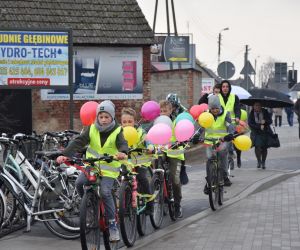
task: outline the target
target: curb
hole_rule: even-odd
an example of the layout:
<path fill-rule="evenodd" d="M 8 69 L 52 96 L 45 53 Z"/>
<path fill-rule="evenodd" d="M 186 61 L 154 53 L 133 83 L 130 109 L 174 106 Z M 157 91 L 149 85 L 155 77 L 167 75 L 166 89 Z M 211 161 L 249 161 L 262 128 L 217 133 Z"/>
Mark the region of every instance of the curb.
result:
<path fill-rule="evenodd" d="M 177 222 L 165 228 L 158 230 L 142 239 L 138 240 L 136 245 L 130 248 L 131 250 L 139 249 L 145 246 L 158 239 L 170 234 L 183 228 L 191 224 L 208 216 L 212 215 L 221 210 L 243 199 L 252 194 L 260 192 L 271 187 L 272 186 L 277 184 L 290 178 L 300 174 L 300 170 L 296 170 L 287 173 L 283 173 L 275 174 L 271 176 L 264 178 L 248 186 L 238 194 L 230 199 L 224 202 L 222 208 L 214 212 L 209 208 L 185 219 Z M 123 247 L 119 249 L 125 250 L 128 247 Z"/>

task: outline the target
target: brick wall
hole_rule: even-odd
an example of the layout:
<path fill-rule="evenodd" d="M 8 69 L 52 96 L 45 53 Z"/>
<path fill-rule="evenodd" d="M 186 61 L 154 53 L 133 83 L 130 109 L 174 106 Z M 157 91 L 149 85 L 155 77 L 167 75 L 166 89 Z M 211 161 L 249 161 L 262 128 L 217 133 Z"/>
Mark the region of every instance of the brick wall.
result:
<path fill-rule="evenodd" d="M 200 86 L 201 78 L 201 72 L 191 69 L 185 69 L 183 70 L 164 71 L 158 72 L 153 72 L 151 75 L 151 99 L 157 101 L 165 99 L 168 93 L 177 93 L 183 105 L 188 108 L 197 103 L 200 96 L 201 84 Z"/>
<path fill-rule="evenodd" d="M 69 101 L 41 101 L 40 90 L 32 90 L 32 114 L 33 130 L 37 131 L 38 133 L 42 133 L 46 131 L 59 131 L 69 129 L 69 119 L 70 115 L 69 110 Z M 150 72 L 151 68 L 150 59 L 150 47 L 146 45 L 143 49 L 143 99 L 139 100 L 112 100 L 116 106 L 116 115 L 118 120 L 119 118 L 122 107 L 132 107 L 139 113 L 142 105 L 145 101 L 150 100 L 150 83 L 151 77 Z M 82 104 L 89 100 L 83 101 L 74 101 L 73 113 L 74 119 L 74 129 L 80 131 L 82 127 L 79 115 L 79 112 Z"/>

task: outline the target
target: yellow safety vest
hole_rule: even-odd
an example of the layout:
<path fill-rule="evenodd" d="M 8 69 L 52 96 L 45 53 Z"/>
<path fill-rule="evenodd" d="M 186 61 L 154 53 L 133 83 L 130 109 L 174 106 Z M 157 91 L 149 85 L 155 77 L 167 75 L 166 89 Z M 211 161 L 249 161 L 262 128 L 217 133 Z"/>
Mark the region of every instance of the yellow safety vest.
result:
<path fill-rule="evenodd" d="M 116 128 L 108 137 L 102 148 L 100 141 L 101 134 L 95 126 L 93 123 L 90 128 L 89 135 L 90 139 L 90 143 L 86 152 L 86 158 L 98 158 L 102 156 L 104 154 L 115 155 L 118 151 L 117 147 L 116 146 L 116 138 L 121 131 L 121 127 Z M 113 161 L 109 163 L 108 163 L 104 161 L 99 161 L 98 164 L 100 164 L 101 170 L 101 174 L 104 176 L 113 178 L 117 178 L 119 175 L 121 163 L 117 161 Z"/>
<path fill-rule="evenodd" d="M 225 120 L 227 112 L 225 110 L 222 115 L 217 117 L 217 118 L 213 124 L 210 128 L 205 129 L 205 137 L 209 138 L 213 138 L 218 139 L 223 137 L 228 134 L 227 131 L 226 124 Z M 205 144 L 213 144 L 213 142 L 209 141 L 204 141 Z"/>
<path fill-rule="evenodd" d="M 181 160 L 185 160 L 184 151 L 183 145 L 176 148 L 177 149 L 172 149 L 172 148 L 167 150 L 166 153 L 167 153 L 167 157 L 174 158 Z M 172 133 L 171 142 L 174 143 L 176 142 L 175 129 L 175 121 L 174 119 L 172 129 Z"/>
<path fill-rule="evenodd" d="M 235 95 L 230 93 L 227 101 L 226 106 L 222 95 L 220 93 L 219 96 L 220 102 L 224 109 L 225 109 L 224 112 L 229 111 L 230 113 L 230 115 L 232 119 L 235 118 L 234 108 L 235 102 Z"/>

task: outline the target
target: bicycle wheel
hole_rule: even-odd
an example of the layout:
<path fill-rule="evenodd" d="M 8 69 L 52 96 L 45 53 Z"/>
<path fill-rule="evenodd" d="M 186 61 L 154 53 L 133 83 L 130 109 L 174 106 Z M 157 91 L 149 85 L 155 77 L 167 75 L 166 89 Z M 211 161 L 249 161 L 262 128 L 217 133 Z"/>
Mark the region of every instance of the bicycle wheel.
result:
<path fill-rule="evenodd" d="M 120 227 L 122 238 L 124 242 L 127 247 L 131 247 L 135 243 L 136 237 L 137 226 L 136 217 L 136 208 L 132 208 L 132 189 L 130 183 L 127 181 L 123 181 L 120 188 L 119 203 L 119 215 Z"/>
<path fill-rule="evenodd" d="M 2 225 L 3 228 L 12 225 L 14 222 L 14 220 L 16 216 L 17 208 L 17 202 L 15 196 L 12 194 L 14 193 L 13 188 L 9 182 L 4 179 L 0 178 L 0 187 L 4 196 L 6 208 L 6 213 L 3 218 Z"/>
<path fill-rule="evenodd" d="M 4 195 L 1 190 L 0 188 L 0 229 L 3 221 L 6 208 L 5 205 L 5 200 Z"/>
<path fill-rule="evenodd" d="M 173 187 L 169 176 L 167 183 L 168 202 L 168 205 L 169 215 L 172 221 L 176 221 L 177 219 L 177 217 L 175 215 L 175 207 L 173 191 Z"/>
<path fill-rule="evenodd" d="M 144 236 L 146 233 L 146 222 L 147 218 L 145 213 L 143 210 L 143 212 L 137 215 L 137 231 L 140 236 Z M 139 204 L 143 203 L 142 198 L 138 198 L 137 200 L 138 204 Z"/>
<path fill-rule="evenodd" d="M 217 207 L 217 205 L 219 201 L 219 187 L 218 183 L 217 164 L 216 166 L 217 163 L 212 161 L 208 161 L 207 164 L 207 180 L 209 199 L 209 203 L 212 210 L 215 211 Z"/>
<path fill-rule="evenodd" d="M 163 221 L 164 211 L 164 203 L 163 186 L 163 182 L 162 182 L 160 177 L 156 174 L 152 177 L 151 184 L 150 184 L 152 188 L 153 192 L 154 196 L 155 194 L 155 198 L 153 201 L 153 205 L 154 209 L 153 210 L 153 214 L 150 215 L 150 220 L 153 227 L 153 228 L 157 229 L 160 228 L 161 225 Z"/>
<path fill-rule="evenodd" d="M 99 215 L 99 199 L 97 195 L 92 190 L 88 190 L 83 196 L 80 208 L 80 235 L 81 245 L 83 250 L 100 250 L 100 243 L 101 236 L 100 238 Z"/>
<path fill-rule="evenodd" d="M 78 211 L 76 211 L 76 205 L 72 206 L 72 204 L 70 200 L 63 201 L 60 195 L 48 189 L 44 189 L 41 194 L 38 208 L 40 212 L 48 210 L 63 209 L 62 211 L 42 214 L 41 217 L 45 225 L 48 229 L 50 231 L 57 236 L 64 239 L 75 239 L 80 237 L 79 216 Z"/>

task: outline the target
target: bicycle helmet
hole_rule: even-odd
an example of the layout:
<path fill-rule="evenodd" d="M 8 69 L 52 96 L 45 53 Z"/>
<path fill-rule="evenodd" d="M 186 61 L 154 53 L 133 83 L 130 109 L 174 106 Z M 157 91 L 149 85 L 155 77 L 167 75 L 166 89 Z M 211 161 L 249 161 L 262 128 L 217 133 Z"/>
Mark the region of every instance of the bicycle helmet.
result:
<path fill-rule="evenodd" d="M 169 93 L 166 98 L 166 100 L 170 102 L 173 106 L 179 106 L 180 104 L 180 100 L 176 93 Z"/>

